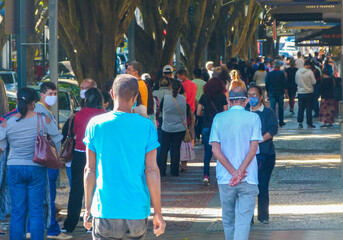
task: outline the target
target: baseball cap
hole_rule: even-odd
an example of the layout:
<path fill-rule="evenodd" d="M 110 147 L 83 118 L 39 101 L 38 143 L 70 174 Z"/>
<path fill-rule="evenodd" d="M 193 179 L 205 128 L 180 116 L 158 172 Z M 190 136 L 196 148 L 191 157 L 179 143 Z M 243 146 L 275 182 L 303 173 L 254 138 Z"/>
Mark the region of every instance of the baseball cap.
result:
<path fill-rule="evenodd" d="M 148 73 L 144 73 L 143 75 L 142 73 L 141 79 L 144 80 L 151 79 L 151 77 Z"/>
<path fill-rule="evenodd" d="M 163 68 L 163 73 L 173 73 L 173 67 L 170 65 L 165 65 Z"/>

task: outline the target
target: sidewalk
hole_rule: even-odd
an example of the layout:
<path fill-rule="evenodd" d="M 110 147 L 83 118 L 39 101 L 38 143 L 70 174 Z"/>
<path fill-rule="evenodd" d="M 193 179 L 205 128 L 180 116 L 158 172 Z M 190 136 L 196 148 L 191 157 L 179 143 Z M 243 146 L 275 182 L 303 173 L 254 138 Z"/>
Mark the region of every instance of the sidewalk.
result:
<path fill-rule="evenodd" d="M 319 129 L 318 119 L 313 119 L 317 129 L 306 129 L 306 123 L 304 129 L 298 129 L 295 115 L 289 115 L 286 109 L 286 126 L 280 129 L 279 134 L 274 138 L 277 151 L 277 160 L 270 184 L 270 225 L 260 225 L 255 216 L 255 223 L 251 229 L 250 239 L 263 240 L 274 239 L 319 240 L 323 239 L 330 240 L 342 239 L 343 233 L 343 190 L 341 183 L 339 150 L 340 146 L 340 132 L 337 124 L 332 129 Z M 221 220 L 221 209 L 215 177 L 215 161 L 211 161 L 211 186 L 202 186 L 202 170 L 203 148 L 201 144 L 195 144 L 196 160 L 189 164 L 189 170 L 185 173 L 181 173 L 180 177 L 172 177 L 168 176 L 162 179 L 162 200 L 163 214 L 167 224 L 166 233 L 158 238 L 154 237 L 152 230 L 151 216 L 150 218 L 147 239 L 184 240 L 215 240 L 224 239 L 224 235 Z M 57 203 L 63 206 L 62 217 L 65 218 L 67 206 L 69 189 L 65 170 L 61 170 L 61 182 L 62 188 L 58 189 Z M 85 235 L 81 220 L 73 235 L 75 239 L 92 239 L 90 235 Z"/>

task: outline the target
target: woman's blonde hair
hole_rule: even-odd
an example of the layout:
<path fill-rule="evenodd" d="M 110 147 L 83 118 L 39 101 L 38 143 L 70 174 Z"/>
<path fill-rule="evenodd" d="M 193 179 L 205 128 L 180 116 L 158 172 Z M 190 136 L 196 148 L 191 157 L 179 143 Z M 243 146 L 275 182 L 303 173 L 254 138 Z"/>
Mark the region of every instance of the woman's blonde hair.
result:
<path fill-rule="evenodd" d="M 231 75 L 232 80 L 237 79 L 238 81 L 239 77 L 239 72 L 236 70 L 232 70 L 230 73 L 230 77 Z"/>

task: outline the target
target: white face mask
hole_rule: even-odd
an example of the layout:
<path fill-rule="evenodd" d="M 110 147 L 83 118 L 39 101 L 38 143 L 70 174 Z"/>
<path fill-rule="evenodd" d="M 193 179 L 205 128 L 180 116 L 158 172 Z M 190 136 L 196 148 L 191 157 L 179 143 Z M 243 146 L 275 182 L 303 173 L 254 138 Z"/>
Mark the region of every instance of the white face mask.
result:
<path fill-rule="evenodd" d="M 45 100 L 46 104 L 50 105 L 48 106 L 52 106 L 56 103 L 57 99 L 57 96 L 46 96 Z"/>
<path fill-rule="evenodd" d="M 85 92 L 88 90 L 81 90 L 80 93 L 80 97 L 83 99 L 85 99 Z"/>

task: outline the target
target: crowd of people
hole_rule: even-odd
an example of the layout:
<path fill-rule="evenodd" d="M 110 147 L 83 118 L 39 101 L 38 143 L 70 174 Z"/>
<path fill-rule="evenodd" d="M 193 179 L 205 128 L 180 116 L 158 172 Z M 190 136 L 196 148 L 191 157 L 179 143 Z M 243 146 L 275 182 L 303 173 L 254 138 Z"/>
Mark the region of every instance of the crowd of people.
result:
<path fill-rule="evenodd" d="M 201 140 L 204 146 L 203 175 L 202 184 L 210 185 L 210 163 L 213 154 L 217 161 L 216 173 L 223 211 L 223 223 L 226 239 L 247 239 L 254 212 L 256 195 L 258 195 L 258 220 L 264 224 L 269 223 L 269 183 L 276 159 L 273 137 L 277 134 L 278 128 L 284 126 L 284 99 L 289 99 L 289 112 L 294 115 L 295 96 L 298 97 L 298 125 L 302 129 L 305 109 L 308 128 L 315 128 L 312 118 L 318 116 L 324 127 L 332 127 L 337 109 L 337 97 L 334 90 L 340 84 L 337 80 L 337 66 L 330 55 L 304 58 L 299 51 L 297 59 L 280 57 L 273 59 L 258 57 L 247 62 L 233 58 L 227 64 L 216 67 L 212 61 L 207 62 L 204 69 L 195 68 L 191 73 L 184 69 L 175 70 L 168 64 L 152 76 L 143 72 L 143 66 L 136 61 L 127 65 L 126 73 L 106 82 L 101 92 L 93 79 L 84 79 L 80 86 L 81 110 L 67 120 L 61 134 L 50 108 L 57 102 L 57 88 L 52 82 L 44 82 L 40 87 L 40 98 L 32 88 L 20 88 L 17 94 L 18 107 L 1 118 L 0 137 L 1 160 L 7 162 L 7 168 L 0 168 L 8 176 L 9 196 L 1 211 L 0 218 L 4 219 L 7 213 L 11 213 L 10 239 L 44 239 L 44 226 L 47 226 L 47 239 L 71 239 L 70 233 L 74 231 L 79 221 L 84 196 L 85 198 L 85 212 L 84 221 L 85 231 L 93 234 L 93 239 L 126 238 L 144 239 L 147 227 L 147 218 L 150 214 L 150 199 L 154 208 L 153 229 L 157 236 L 163 233 L 166 225 L 161 214 L 160 178 L 167 175 L 168 156 L 170 156 L 170 176 L 175 177 L 188 170 L 188 162 L 195 159 L 194 145 Z M 58 150 L 68 137 L 74 138 L 72 158 L 65 165 L 70 187 L 67 217 L 61 229 L 55 217 L 56 184 L 60 169 L 45 168 L 33 161 L 36 135 L 42 133 L 43 125 Z M 39 115 L 43 114 L 43 122 L 39 123 Z"/>

